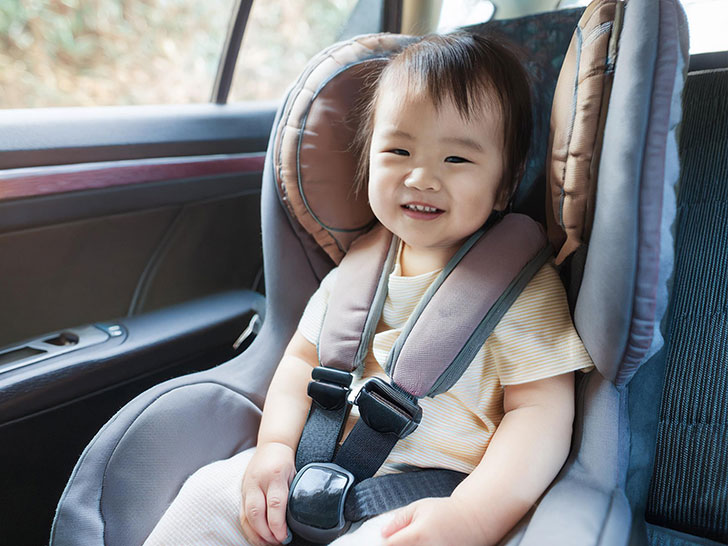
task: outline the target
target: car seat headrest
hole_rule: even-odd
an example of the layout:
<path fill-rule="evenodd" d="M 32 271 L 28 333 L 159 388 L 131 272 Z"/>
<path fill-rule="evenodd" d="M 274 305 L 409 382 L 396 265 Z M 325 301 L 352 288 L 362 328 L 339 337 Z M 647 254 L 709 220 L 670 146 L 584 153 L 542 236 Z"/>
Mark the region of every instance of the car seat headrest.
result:
<path fill-rule="evenodd" d="M 289 212 L 300 226 L 306 230 L 335 263 L 339 263 L 352 241 L 370 227 L 374 219 L 364 191 L 356 195 L 353 190 L 357 158 L 352 145 L 356 133 L 357 109 L 363 99 L 363 90 L 367 81 L 387 59 L 417 38 L 390 34 L 376 34 L 363 36 L 333 45 L 312 59 L 302 74 L 289 91 L 274 138 L 274 167 L 278 191 Z"/>
<path fill-rule="evenodd" d="M 274 137 L 274 168 L 278 192 L 297 229 L 305 231 L 335 264 L 339 263 L 352 241 L 368 229 L 374 220 L 364 192 L 354 193 L 352 186 L 356 170 L 357 157 L 352 145 L 359 120 L 356 114 L 363 101 L 366 85 L 388 59 L 418 38 L 391 34 L 376 34 L 362 36 L 333 45 L 312 59 L 289 91 Z M 594 197 L 598 152 L 608 98 L 614 58 L 607 55 L 609 47 L 613 50 L 617 34 L 611 31 L 618 4 L 617 0 L 597 0 L 584 12 L 565 58 L 555 93 L 546 170 L 551 189 L 547 199 L 547 221 L 550 239 L 557 251 L 563 246 L 559 262 L 583 241 L 588 233 Z M 546 139 L 537 122 L 533 140 L 535 149 Z M 472 28 L 474 32 L 504 32 L 497 26 L 491 30 L 486 27 Z M 542 211 L 522 210 L 538 219 L 542 218 Z M 550 91 L 538 89 L 550 100 Z M 550 58 L 540 62 L 552 63 Z"/>
<path fill-rule="evenodd" d="M 615 64 L 624 3 L 616 0 L 597 0 L 588 6 L 578 23 L 566 54 L 555 90 L 551 115 L 551 129 L 547 162 L 547 182 L 546 217 L 549 239 L 558 253 L 555 263 L 560 264 L 581 245 L 587 242 L 593 220 L 599 158 Z"/>

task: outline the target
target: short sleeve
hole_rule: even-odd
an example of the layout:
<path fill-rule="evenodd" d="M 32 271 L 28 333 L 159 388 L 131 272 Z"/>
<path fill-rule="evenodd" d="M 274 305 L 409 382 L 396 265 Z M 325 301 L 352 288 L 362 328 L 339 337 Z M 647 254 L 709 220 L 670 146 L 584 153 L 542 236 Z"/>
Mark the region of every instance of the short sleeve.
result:
<path fill-rule="evenodd" d="M 334 268 L 325 276 L 320 285 L 308 301 L 298 325 L 298 331 L 312 344 L 317 345 L 322 327 L 327 308 L 330 295 L 334 285 L 338 269 Z"/>
<path fill-rule="evenodd" d="M 565 291 L 558 274 L 552 264 L 548 263 L 539 270 L 495 328 L 487 343 L 494 359 L 501 385 L 514 385 L 542 379 L 577 370 L 588 371 L 594 366 L 574 327 L 569 311 Z"/>

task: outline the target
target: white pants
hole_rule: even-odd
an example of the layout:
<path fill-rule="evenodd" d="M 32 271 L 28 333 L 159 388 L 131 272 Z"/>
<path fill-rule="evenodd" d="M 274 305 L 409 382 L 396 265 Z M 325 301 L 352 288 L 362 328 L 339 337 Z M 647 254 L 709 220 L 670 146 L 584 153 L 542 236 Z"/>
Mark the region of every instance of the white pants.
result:
<path fill-rule="evenodd" d="M 242 502 L 242 480 L 246 467 L 255 451 L 254 447 L 228 459 L 214 462 L 200 469 L 187 479 L 178 495 L 169 507 L 144 543 L 144 546 L 243 546 L 248 545 L 243 536 L 240 521 Z M 381 530 L 391 517 L 389 514 L 383 514 L 364 523 L 332 543 L 337 546 L 372 545 L 382 544 Z"/>

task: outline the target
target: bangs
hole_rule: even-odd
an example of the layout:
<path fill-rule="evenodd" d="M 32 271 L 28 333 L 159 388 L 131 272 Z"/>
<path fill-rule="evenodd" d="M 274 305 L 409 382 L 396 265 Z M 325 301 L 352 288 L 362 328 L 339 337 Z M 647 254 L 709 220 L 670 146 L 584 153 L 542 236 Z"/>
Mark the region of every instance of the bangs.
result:
<path fill-rule="evenodd" d="M 379 83 L 380 87 L 393 85 L 412 94 L 429 98 L 437 108 L 444 102 L 451 101 L 463 119 L 468 120 L 474 115 L 495 108 L 502 115 L 503 99 L 499 94 L 488 66 L 484 62 L 482 51 L 463 40 L 457 35 L 434 35 L 409 47 L 391 61 L 383 71 Z"/>

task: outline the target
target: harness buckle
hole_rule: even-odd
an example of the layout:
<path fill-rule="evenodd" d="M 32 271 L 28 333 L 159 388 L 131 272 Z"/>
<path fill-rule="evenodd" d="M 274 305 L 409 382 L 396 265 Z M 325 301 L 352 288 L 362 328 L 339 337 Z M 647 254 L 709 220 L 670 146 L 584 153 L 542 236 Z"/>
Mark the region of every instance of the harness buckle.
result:
<path fill-rule="evenodd" d="M 296 475 L 290 487 L 287 509 L 287 522 L 292 532 L 308 541 L 321 544 L 326 544 L 334 540 L 346 532 L 351 524 L 344 517 L 345 499 L 356 478 L 348 471 L 333 463 L 311 463 L 304 466 Z"/>
<path fill-rule="evenodd" d="M 350 390 L 350 386 L 352 379 L 352 374 L 338 369 L 319 366 L 312 370 L 312 381 L 308 383 L 307 393 L 319 407 L 325 410 L 334 410 L 339 409 L 345 406 Z"/>
<path fill-rule="evenodd" d="M 367 381 L 359 392 L 354 403 L 358 405 L 360 416 L 369 427 L 381 433 L 392 433 L 401 439 L 412 433 L 417 427 L 421 420 L 422 410 L 415 399 L 410 398 L 402 392 L 379 378 L 372 378 Z"/>

